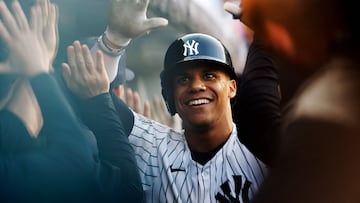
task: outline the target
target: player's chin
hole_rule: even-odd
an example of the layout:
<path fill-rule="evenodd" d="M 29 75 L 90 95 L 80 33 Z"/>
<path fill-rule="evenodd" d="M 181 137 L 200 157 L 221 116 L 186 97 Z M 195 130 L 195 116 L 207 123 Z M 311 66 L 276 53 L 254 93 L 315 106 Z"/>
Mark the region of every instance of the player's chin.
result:
<path fill-rule="evenodd" d="M 211 122 L 211 120 L 208 113 L 191 113 L 188 118 L 188 122 L 195 126 L 208 126 Z"/>

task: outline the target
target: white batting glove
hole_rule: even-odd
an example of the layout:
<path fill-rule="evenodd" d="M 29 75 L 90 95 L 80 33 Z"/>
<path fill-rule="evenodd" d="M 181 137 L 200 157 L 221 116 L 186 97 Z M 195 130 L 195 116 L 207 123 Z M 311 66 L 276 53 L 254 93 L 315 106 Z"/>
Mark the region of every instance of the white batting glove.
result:
<path fill-rule="evenodd" d="M 109 19 L 108 26 L 106 31 L 106 35 L 109 40 L 113 43 L 119 46 L 126 46 L 132 38 L 136 37 L 144 33 L 149 32 L 154 29 L 160 27 L 168 25 L 168 20 L 164 18 L 156 17 L 151 18 L 147 18 L 146 14 L 149 2 L 149 0 L 111 0 L 111 6 L 109 14 Z"/>
<path fill-rule="evenodd" d="M 232 14 L 234 19 L 238 19 L 240 18 L 241 10 L 238 4 L 236 4 L 233 2 L 225 2 L 224 4 L 224 8 L 228 13 Z"/>

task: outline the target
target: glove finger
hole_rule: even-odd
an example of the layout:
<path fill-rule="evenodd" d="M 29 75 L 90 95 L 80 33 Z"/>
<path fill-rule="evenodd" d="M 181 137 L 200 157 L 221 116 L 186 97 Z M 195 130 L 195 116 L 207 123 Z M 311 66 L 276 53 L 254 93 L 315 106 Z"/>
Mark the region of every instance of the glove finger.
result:
<path fill-rule="evenodd" d="M 168 20 L 164 18 L 158 17 L 153 17 L 155 18 L 151 18 L 144 22 L 144 30 L 150 31 L 151 30 L 155 28 L 167 26 L 168 24 Z"/>
<path fill-rule="evenodd" d="M 241 14 L 241 10 L 239 6 L 239 5 L 236 4 L 231 2 L 225 2 L 224 4 L 224 8 L 228 13 L 232 14 L 234 19 L 239 19 Z"/>

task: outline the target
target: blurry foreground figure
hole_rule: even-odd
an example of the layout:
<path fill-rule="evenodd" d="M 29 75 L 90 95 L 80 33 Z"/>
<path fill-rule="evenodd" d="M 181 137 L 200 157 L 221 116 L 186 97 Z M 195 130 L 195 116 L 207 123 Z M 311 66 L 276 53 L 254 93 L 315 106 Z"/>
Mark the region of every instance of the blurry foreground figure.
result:
<path fill-rule="evenodd" d="M 282 134 L 282 151 L 277 160 L 276 166 L 272 171 L 268 180 L 254 202 L 360 202 L 360 163 L 356 155 L 360 153 L 360 68 L 360 53 L 358 24 L 355 20 L 359 14 L 353 1 L 345 0 L 331 0 L 327 1 L 317 0 L 243 0 L 241 4 L 241 20 L 252 28 L 267 47 L 284 63 L 284 67 L 302 77 L 303 82 L 300 89 L 287 106 L 283 119 Z"/>
<path fill-rule="evenodd" d="M 48 0 L 26 1 L 30 4 L 21 4 L 17 1 L 0 1 L 0 108 L 0 202 L 88 202 L 142 202 L 143 198 L 139 175 L 136 169 L 135 157 L 116 114 L 112 114 L 111 108 L 107 109 L 107 117 L 96 114 L 98 119 L 96 131 L 91 131 L 81 123 L 52 73 L 52 66 L 57 50 L 57 7 Z M 119 156 L 106 153 L 109 148 L 117 151 Z M 109 84 L 101 90 L 109 92 Z M 30 11 L 27 17 L 22 8 Z M 117 137 L 111 136 L 115 130 Z"/>

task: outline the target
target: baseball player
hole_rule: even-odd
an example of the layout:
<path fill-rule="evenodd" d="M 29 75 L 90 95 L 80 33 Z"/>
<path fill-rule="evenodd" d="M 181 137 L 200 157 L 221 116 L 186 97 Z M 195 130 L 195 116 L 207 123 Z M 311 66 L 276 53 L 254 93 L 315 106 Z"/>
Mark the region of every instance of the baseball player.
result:
<path fill-rule="evenodd" d="M 162 93 L 170 114 L 178 113 L 182 119 L 184 130 L 179 132 L 133 112 L 129 112 L 125 105 L 118 106 L 119 113 L 134 121 L 129 137 L 130 142 L 135 150 L 137 161 L 147 202 L 249 202 L 263 182 L 266 175 L 265 165 L 254 156 L 239 140 L 235 124 L 233 123 L 231 106 L 236 94 L 236 77 L 229 53 L 220 41 L 208 35 L 196 33 L 183 36 L 172 43 L 168 49 L 165 56 L 164 69 L 161 73 L 161 81 Z M 75 74 L 77 67 L 73 68 L 72 81 L 82 81 L 75 77 L 85 77 L 89 73 Z M 81 60 L 86 60 L 88 57 L 82 57 L 80 52 L 73 55 Z M 120 100 L 115 101 L 116 106 Z"/>
<path fill-rule="evenodd" d="M 164 63 L 164 69 L 161 73 L 161 82 L 162 94 L 171 115 L 179 114 L 183 122 L 183 130 L 180 132 L 129 110 L 118 97 L 113 97 L 113 101 L 119 112 L 120 116 L 132 122 L 131 126 L 124 125 L 124 127 L 130 129 L 129 140 L 134 149 L 147 202 L 249 202 L 256 192 L 266 177 L 266 169 L 264 164 L 259 160 L 240 142 L 235 124 L 232 118 L 232 107 L 237 93 L 236 77 L 230 56 L 227 50 L 220 41 L 211 36 L 199 33 L 192 33 L 184 36 L 174 41 L 167 50 Z M 76 67 L 70 67 L 73 74 L 67 75 L 69 81 L 73 83 L 71 87 L 86 88 L 90 86 L 78 83 L 95 71 L 103 70 L 104 63 L 98 62 L 94 71 L 86 67 L 78 71 Z M 118 53 L 125 46 L 112 46 L 110 28 L 99 41 L 100 46 L 96 46 L 106 54 Z M 75 58 L 78 64 L 87 65 L 89 57 L 80 51 L 75 51 L 70 57 Z M 109 82 L 108 78 L 97 78 L 97 81 Z M 94 109 L 102 104 L 94 104 Z M 123 2 L 131 4 L 132 0 Z M 142 25 L 133 23 L 133 26 Z M 88 107 L 88 112 L 93 109 Z"/>
<path fill-rule="evenodd" d="M 263 181 L 266 173 L 263 164 L 239 141 L 235 125 L 232 120 L 231 101 L 236 95 L 236 77 L 229 54 L 226 49 L 216 38 L 203 34 L 195 33 L 183 36 L 172 43 L 168 49 L 165 56 L 164 69 L 161 74 L 161 81 L 162 93 L 170 114 L 178 113 L 182 119 L 184 128 L 183 132 L 177 132 L 165 126 L 161 125 L 134 113 L 135 123 L 129 139 L 135 150 L 144 188 L 148 202 L 248 202 Z"/>

